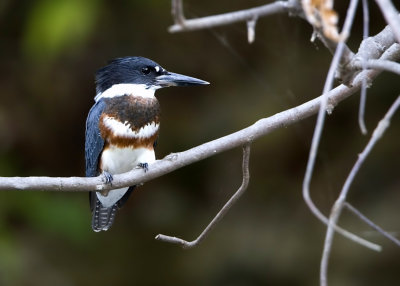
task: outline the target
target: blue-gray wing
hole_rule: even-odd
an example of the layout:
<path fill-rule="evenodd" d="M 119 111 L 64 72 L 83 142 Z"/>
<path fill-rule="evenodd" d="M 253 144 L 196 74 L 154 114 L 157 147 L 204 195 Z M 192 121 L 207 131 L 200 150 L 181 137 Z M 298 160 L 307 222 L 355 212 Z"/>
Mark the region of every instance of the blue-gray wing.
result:
<path fill-rule="evenodd" d="M 93 177 L 98 176 L 98 166 L 100 155 L 103 149 L 104 145 L 104 141 L 100 133 L 99 124 L 99 120 L 102 113 L 105 107 L 105 104 L 103 100 L 98 100 L 90 110 L 87 118 L 86 125 L 85 148 L 86 172 L 86 177 Z"/>

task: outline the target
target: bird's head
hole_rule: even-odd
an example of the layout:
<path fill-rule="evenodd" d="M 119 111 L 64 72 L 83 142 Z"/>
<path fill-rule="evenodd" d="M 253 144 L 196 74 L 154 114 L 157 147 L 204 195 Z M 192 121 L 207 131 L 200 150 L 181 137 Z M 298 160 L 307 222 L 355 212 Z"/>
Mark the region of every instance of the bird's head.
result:
<path fill-rule="evenodd" d="M 140 96 L 149 97 L 154 96 L 155 90 L 165 87 L 174 86 L 181 86 L 202 85 L 209 84 L 208 82 L 195 78 L 167 71 L 157 63 L 149 59 L 142 57 L 125 57 L 112 60 L 108 65 L 98 70 L 96 74 L 96 101 L 104 97 L 122 96 L 126 94 L 134 94 Z"/>

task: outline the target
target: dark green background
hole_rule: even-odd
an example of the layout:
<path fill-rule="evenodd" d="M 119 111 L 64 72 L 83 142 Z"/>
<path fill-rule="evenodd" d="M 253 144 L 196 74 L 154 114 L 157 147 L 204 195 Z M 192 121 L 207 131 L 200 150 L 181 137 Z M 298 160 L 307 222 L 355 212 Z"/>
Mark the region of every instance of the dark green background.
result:
<path fill-rule="evenodd" d="M 156 153 L 161 158 L 172 152 L 182 151 L 248 126 L 260 118 L 267 117 L 316 97 L 321 93 L 331 56 L 320 42 L 310 43 L 312 28 L 303 20 L 280 14 L 258 20 L 255 43 L 249 46 L 244 23 L 202 31 L 170 35 L 166 28 L 172 24 L 169 1 L 144 1 L 58 0 L 23 1 L 1 0 L 0 5 L 0 175 L 5 176 L 84 176 L 84 129 L 86 116 L 95 95 L 94 72 L 114 57 L 139 55 L 151 58 L 169 70 L 197 77 L 211 82 L 210 87 L 172 88 L 156 92 L 162 107 L 161 133 Z M 153 240 L 158 233 L 178 236 L 190 240 L 196 237 L 241 183 L 241 151 L 239 147 L 154 180 L 137 189 L 128 203 L 119 213 L 112 229 L 105 233 L 93 233 L 91 227 L 87 193 L 25 192 L 0 192 L 0 285 L 317 285 L 325 228 L 311 214 L 303 202 L 301 188 L 315 116 L 253 142 L 250 162 L 251 181 L 247 192 L 198 249 L 186 250 Z M 367 142 L 371 132 L 399 92 L 399 77 L 386 73 L 377 79 L 368 91 L 366 118 L 369 136 L 361 136 L 357 122 L 358 94 L 340 104 L 327 120 L 312 183 L 312 196 L 324 212 L 328 212 L 356 158 Z M 351 189 L 349 201 L 385 229 L 398 234 L 400 226 L 399 131 L 400 117 L 397 113 L 390 128 L 366 162 Z M 332 285 L 397 285 L 400 278 L 399 249 L 344 211 L 341 222 L 347 228 L 384 246 L 383 253 L 374 253 L 336 235 L 329 267 L 329 278 Z M 203 16 L 261 5 L 264 1 L 193 1 L 184 1 L 187 17 Z M 371 2 L 371 33 L 375 34 L 385 27 L 378 8 Z M 355 52 L 361 39 L 361 18 L 358 14 L 349 45 Z M 338 7 L 343 21 L 344 7 Z"/>

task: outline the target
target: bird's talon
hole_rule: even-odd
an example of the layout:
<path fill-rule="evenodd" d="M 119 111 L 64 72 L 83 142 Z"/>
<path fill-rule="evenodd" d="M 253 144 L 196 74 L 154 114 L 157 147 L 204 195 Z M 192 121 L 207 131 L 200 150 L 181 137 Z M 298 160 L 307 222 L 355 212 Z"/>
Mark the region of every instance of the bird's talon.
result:
<path fill-rule="evenodd" d="M 104 173 L 102 173 L 104 177 L 105 181 L 106 184 L 110 184 L 111 186 L 113 179 L 112 173 L 111 175 L 109 172 L 105 171 L 102 172 Z"/>
<path fill-rule="evenodd" d="M 148 163 L 140 163 L 137 165 L 145 171 L 143 172 L 147 172 L 149 170 L 148 165 Z"/>

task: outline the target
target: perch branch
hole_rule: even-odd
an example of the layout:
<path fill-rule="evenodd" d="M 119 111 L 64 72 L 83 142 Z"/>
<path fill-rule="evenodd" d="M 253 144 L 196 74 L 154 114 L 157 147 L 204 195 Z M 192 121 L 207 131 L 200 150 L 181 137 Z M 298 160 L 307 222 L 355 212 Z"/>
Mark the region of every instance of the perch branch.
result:
<path fill-rule="evenodd" d="M 139 169 L 135 169 L 127 173 L 114 175 L 112 187 L 104 182 L 102 176 L 90 178 L 82 177 L 72 177 L 68 178 L 56 177 L 0 177 L 0 190 L 32 190 L 55 191 L 91 191 L 95 190 L 99 191 L 129 186 L 144 183 L 180 168 L 233 148 L 238 147 L 268 134 L 277 129 L 289 126 L 314 114 L 318 111 L 321 100 L 321 96 L 298 106 L 259 120 L 250 126 L 241 130 L 182 152 L 170 154 L 163 159 L 155 162 L 149 165 L 149 169 L 146 173 Z M 352 88 L 341 85 L 330 91 L 327 95 L 332 108 L 340 102 L 354 93 L 359 89 L 361 76 L 374 77 L 379 73 L 375 71 L 367 71 L 360 75 L 360 79 L 356 81 Z"/>
<path fill-rule="evenodd" d="M 238 200 L 241 196 L 246 190 L 249 182 L 250 176 L 249 169 L 250 147 L 250 143 L 247 143 L 243 148 L 242 173 L 242 183 L 238 190 L 235 193 L 222 208 L 208 225 L 198 237 L 194 240 L 189 242 L 180 238 L 159 234 L 154 238 L 157 240 L 177 244 L 181 245 L 184 248 L 191 248 L 197 246 L 215 226 L 226 214 L 229 210 Z"/>

